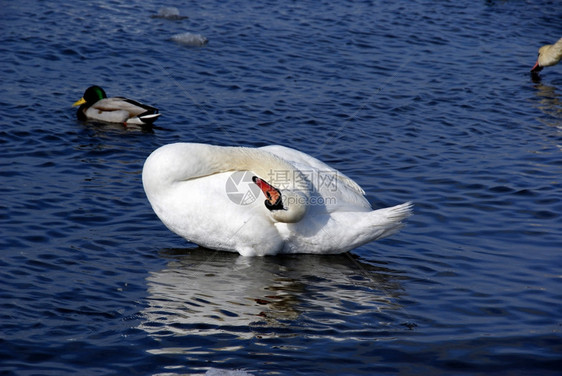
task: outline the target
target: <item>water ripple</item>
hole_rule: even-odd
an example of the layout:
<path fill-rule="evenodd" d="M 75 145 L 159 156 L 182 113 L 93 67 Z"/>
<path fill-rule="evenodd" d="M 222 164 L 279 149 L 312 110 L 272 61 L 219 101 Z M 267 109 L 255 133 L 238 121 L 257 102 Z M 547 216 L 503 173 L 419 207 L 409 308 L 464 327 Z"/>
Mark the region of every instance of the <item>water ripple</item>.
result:
<path fill-rule="evenodd" d="M 546 69 L 533 82 L 528 74 L 539 46 L 551 41 L 561 14 L 553 2 L 407 3 L 335 2 L 276 4 L 241 2 L 231 8 L 214 1 L 177 8 L 184 20 L 153 19 L 159 8 L 139 1 L 64 5 L 48 0 L 39 6 L 11 3 L 4 6 L 0 48 L 2 87 L 0 242 L 1 313 L 0 370 L 7 374 L 204 374 L 209 369 L 245 369 L 257 374 L 410 374 L 558 374 L 559 340 L 561 189 L 561 110 L 559 66 Z M 355 249 L 350 256 L 251 259 L 195 248 L 171 233 L 158 221 L 145 199 L 140 174 L 144 160 L 157 146 L 180 141 L 249 146 L 281 144 L 298 148 L 329 163 L 360 183 L 374 208 L 414 200 L 416 213 L 397 236 Z M 72 105 L 90 84 L 102 85 L 110 95 L 126 95 L 158 107 L 163 115 L 153 131 L 78 122 Z M 191 31 L 212 40 L 205 48 L 185 48 L 169 41 L 170 36 Z"/>

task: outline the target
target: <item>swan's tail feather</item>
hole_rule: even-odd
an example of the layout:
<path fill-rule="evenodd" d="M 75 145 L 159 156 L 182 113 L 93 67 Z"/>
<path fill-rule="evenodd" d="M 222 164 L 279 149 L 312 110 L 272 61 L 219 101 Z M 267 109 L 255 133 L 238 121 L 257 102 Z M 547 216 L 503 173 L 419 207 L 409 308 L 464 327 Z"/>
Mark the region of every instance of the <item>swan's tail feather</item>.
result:
<path fill-rule="evenodd" d="M 379 209 L 372 212 L 376 219 L 373 224 L 374 229 L 377 234 L 376 239 L 380 239 L 395 234 L 405 225 L 401 222 L 412 215 L 413 203 L 411 202 L 407 202 L 402 204 L 387 208 Z"/>

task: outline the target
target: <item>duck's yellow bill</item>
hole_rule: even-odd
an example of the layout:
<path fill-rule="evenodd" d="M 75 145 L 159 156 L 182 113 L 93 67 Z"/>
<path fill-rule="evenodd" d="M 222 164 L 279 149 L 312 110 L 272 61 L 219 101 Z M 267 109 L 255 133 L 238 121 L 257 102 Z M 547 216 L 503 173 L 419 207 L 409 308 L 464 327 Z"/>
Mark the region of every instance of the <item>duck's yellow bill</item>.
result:
<path fill-rule="evenodd" d="M 76 101 L 73 105 L 73 106 L 77 106 L 80 105 L 87 102 L 86 101 L 84 98 L 79 99 L 81 100 Z"/>

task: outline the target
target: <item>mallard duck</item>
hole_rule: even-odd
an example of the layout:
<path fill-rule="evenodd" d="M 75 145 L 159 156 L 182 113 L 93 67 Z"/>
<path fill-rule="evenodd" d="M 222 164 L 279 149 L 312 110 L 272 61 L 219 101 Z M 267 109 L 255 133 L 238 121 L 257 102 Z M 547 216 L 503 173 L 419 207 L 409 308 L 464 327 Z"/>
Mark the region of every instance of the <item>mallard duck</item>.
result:
<path fill-rule="evenodd" d="M 151 125 L 160 115 L 157 108 L 143 104 L 133 100 L 121 97 L 116 97 L 108 98 L 104 90 L 98 86 L 90 86 L 84 93 L 83 97 L 72 105 L 75 106 L 81 105 L 77 111 L 77 116 L 79 120 L 89 120 L 113 123 L 117 123 L 141 125 Z"/>
<path fill-rule="evenodd" d="M 531 70 L 531 72 L 536 73 L 540 72 L 544 67 L 556 65 L 562 58 L 562 37 L 557 42 L 551 45 L 547 45 L 543 46 L 539 49 L 537 61 Z"/>

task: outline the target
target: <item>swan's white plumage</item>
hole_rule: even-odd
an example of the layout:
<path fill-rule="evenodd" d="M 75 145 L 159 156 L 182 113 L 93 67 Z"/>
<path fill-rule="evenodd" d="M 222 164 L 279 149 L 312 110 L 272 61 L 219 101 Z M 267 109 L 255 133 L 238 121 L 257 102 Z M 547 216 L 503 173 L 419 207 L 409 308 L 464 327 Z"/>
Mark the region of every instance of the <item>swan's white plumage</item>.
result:
<path fill-rule="evenodd" d="M 284 159 L 301 171 L 315 171 L 316 188 L 321 195 L 337 198 L 337 200 L 340 204 L 339 208 L 340 210 L 344 203 L 352 203 L 354 206 L 359 205 L 369 210 L 372 208 L 366 199 L 364 190 L 354 181 L 342 173 L 319 160 L 307 154 L 294 149 L 278 145 L 270 145 L 259 149 L 270 152 Z M 330 205 L 327 210 L 334 209 Z"/>
<path fill-rule="evenodd" d="M 363 190 L 352 180 L 326 164 L 304 153 L 281 146 L 270 146 L 258 148 L 223 147 L 201 144 L 178 143 L 163 146 L 152 153 L 146 161 L 143 170 L 143 185 L 148 198 L 156 214 L 170 230 L 192 242 L 208 248 L 229 251 L 236 251 L 245 256 L 264 255 L 283 253 L 342 253 L 366 243 L 389 235 L 399 230 L 403 220 L 411 214 L 411 204 L 407 203 L 393 207 L 373 211 L 364 196 Z M 227 181 L 235 171 L 247 171 L 280 189 L 287 210 L 270 211 L 265 207 L 263 193 L 254 201 L 244 205 L 234 202 L 228 195 L 226 189 Z M 322 173 L 333 179 L 328 182 L 322 179 Z"/>

